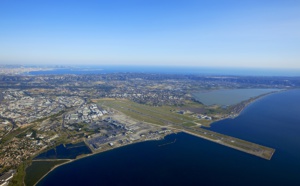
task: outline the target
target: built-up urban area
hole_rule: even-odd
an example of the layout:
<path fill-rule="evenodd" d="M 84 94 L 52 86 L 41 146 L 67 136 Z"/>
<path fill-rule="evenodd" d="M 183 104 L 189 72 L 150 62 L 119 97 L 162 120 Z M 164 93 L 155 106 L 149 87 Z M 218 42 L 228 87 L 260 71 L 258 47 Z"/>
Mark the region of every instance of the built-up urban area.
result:
<path fill-rule="evenodd" d="M 216 105 L 208 106 L 203 104 L 193 96 L 193 92 L 221 89 L 246 88 L 271 88 L 286 89 L 300 87 L 300 78 L 288 77 L 277 78 L 263 77 L 210 76 L 190 75 L 155 74 L 147 73 L 124 73 L 77 75 L 28 75 L 24 69 L 19 70 L 12 70 L 0 71 L 0 109 L 0 174 L 0 184 L 8 184 L 14 174 L 20 174 L 19 168 L 22 163 L 29 162 L 38 155 L 60 144 L 84 142 L 93 153 L 102 151 L 132 143 L 148 140 L 161 139 L 168 134 L 185 130 L 190 133 L 196 132 L 200 126 L 208 126 L 213 121 L 237 115 L 245 106 L 248 102 L 224 108 Z M 217 133 L 206 138 L 217 137 Z M 202 131 L 196 135 L 208 134 Z M 227 138 L 223 136 L 217 139 Z"/>

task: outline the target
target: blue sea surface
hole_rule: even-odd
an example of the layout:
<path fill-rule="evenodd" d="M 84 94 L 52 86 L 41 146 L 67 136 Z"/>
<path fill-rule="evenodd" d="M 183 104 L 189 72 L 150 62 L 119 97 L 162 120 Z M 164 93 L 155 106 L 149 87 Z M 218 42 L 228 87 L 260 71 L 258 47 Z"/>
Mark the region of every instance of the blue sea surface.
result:
<path fill-rule="evenodd" d="M 245 186 L 270 185 L 293 185 L 298 186 L 300 184 L 300 89 L 276 93 L 262 98 L 248 106 L 238 118 L 224 120 L 213 124 L 210 130 L 215 131 L 274 148 L 277 150 L 270 161 L 245 153 L 196 137 L 183 133 L 174 134 L 167 136 L 164 140 L 145 142 L 131 145 L 116 149 L 78 160 L 69 164 L 64 165 L 56 169 L 47 175 L 38 185 L 109 185 L 119 186 L 140 185 L 202 185 L 206 186 L 215 185 Z M 175 143 L 163 146 L 158 146 L 172 141 L 176 139 Z"/>
<path fill-rule="evenodd" d="M 51 70 L 45 71 L 33 71 L 28 74 L 33 75 L 53 75 L 76 74 L 96 74 L 119 73 L 148 73 L 171 74 L 185 74 L 206 75 L 217 75 L 215 76 L 223 75 L 246 76 L 300 76 L 300 70 L 264 69 L 260 69 L 238 68 L 224 68 L 202 67 L 168 66 L 127 66 L 123 65 L 117 66 L 111 66 L 105 65 L 107 66 L 78 66 L 67 68 L 59 68 Z"/>

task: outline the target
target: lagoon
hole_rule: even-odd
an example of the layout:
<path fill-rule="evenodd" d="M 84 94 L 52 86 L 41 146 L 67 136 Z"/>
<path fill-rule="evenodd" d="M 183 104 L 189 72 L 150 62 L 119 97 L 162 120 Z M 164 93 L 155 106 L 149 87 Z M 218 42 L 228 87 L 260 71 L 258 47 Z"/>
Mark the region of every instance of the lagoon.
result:
<path fill-rule="evenodd" d="M 279 89 L 225 89 L 221 90 L 203 91 L 193 93 L 193 97 L 198 101 L 204 104 L 209 106 L 212 105 L 216 105 L 225 106 L 237 104 L 243 101 L 245 101 L 251 98 L 254 98 L 261 95 L 272 92 L 277 91 L 279 91 Z"/>
<path fill-rule="evenodd" d="M 83 142 L 80 142 L 76 144 L 65 144 L 67 145 L 62 144 L 41 154 L 34 158 L 34 160 L 51 159 L 75 159 L 77 156 L 85 154 L 89 154 L 93 152 L 86 146 L 87 145 Z"/>

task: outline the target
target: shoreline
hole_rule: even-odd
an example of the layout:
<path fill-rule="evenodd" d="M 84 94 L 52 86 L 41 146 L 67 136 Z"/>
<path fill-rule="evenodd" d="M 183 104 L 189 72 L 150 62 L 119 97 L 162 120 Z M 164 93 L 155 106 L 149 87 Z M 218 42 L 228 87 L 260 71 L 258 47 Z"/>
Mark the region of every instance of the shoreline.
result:
<path fill-rule="evenodd" d="M 203 90 L 190 92 L 191 95 L 195 95 L 200 92 L 201 93 L 208 93 L 218 91 L 242 90 L 247 90 L 258 89 L 267 90 L 272 89 L 269 91 L 264 93 L 256 94 L 258 95 L 249 96 L 248 98 L 242 99 L 238 102 L 237 103 L 223 104 L 214 103 L 210 104 L 206 104 L 201 102 L 198 98 L 194 97 L 193 98 L 195 101 L 209 107 L 210 106 L 218 105 L 222 107 L 224 106 L 228 106 L 228 107 L 240 104 L 241 103 L 246 102 L 251 99 L 254 99 L 267 94 L 279 92 L 284 90 L 288 90 L 289 89 L 271 88 L 228 88 L 224 89 L 220 88 L 222 89 Z"/>
<path fill-rule="evenodd" d="M 52 168 L 42 177 L 33 185 L 35 186 L 50 173 L 60 166 L 85 158 L 105 152 L 119 148 L 139 143 L 150 141 L 157 141 L 162 140 L 167 136 L 172 134 L 176 134 L 179 132 L 184 132 L 184 133 L 198 137 L 224 146 L 249 154 L 262 158 L 264 157 L 262 157 L 242 149 L 243 148 L 238 148 L 232 145 L 227 144 L 218 142 L 217 140 L 213 140 L 209 138 L 184 130 L 176 129 L 178 130 L 166 135 L 161 139 L 156 140 L 156 139 L 151 140 L 139 141 L 128 144 L 115 147 L 108 149 L 98 151 L 94 151 L 90 154 L 83 155 L 79 155 L 79 157 L 75 159 L 58 159 L 32 160 L 35 161 L 51 161 L 68 160 L 70 160 L 61 164 L 56 165 Z M 284 89 L 282 90 L 274 91 L 257 96 L 258 97 L 251 98 L 247 100 L 240 103 L 238 104 L 244 104 L 242 108 L 236 113 L 235 112 L 234 117 L 230 117 L 230 116 L 212 122 L 210 125 L 214 124 L 217 122 L 227 119 L 233 119 L 237 117 L 251 104 L 266 96 L 276 93 L 279 93 L 284 91 L 288 91 L 290 89 Z M 263 158 L 269 160 L 270 160 L 272 156 L 268 159 L 269 158 Z M 275 149 L 274 148 L 273 154 L 275 153 Z M 86 147 L 90 148 L 88 145 Z M 207 128 L 211 128 L 209 127 L 204 127 Z M 85 140 L 82 141 L 85 142 Z"/>
<path fill-rule="evenodd" d="M 234 119 L 238 117 L 249 105 L 261 99 L 262 98 L 272 94 L 279 93 L 290 90 L 291 89 L 281 89 L 283 90 L 274 91 L 257 96 L 253 98 L 251 98 L 242 102 L 241 102 L 238 104 L 237 105 L 245 103 L 245 105 L 243 105 L 243 106 L 238 112 L 233 114 L 234 115 L 233 117 L 231 116 L 230 115 L 224 118 L 221 118 L 216 120 L 209 124 L 209 127 L 203 127 L 207 129 L 208 129 L 212 126 L 211 125 L 223 120 L 230 119 Z M 234 105 L 232 106 L 237 106 L 235 105 Z M 202 126 L 201 127 L 202 129 Z"/>
<path fill-rule="evenodd" d="M 155 139 L 151 140 L 139 141 L 124 145 L 111 148 L 112 149 L 108 149 L 97 151 L 92 151 L 92 153 L 90 154 L 79 155 L 79 157 L 75 159 L 54 159 L 36 160 L 32 160 L 35 161 L 55 161 L 66 160 L 70 160 L 61 164 L 56 165 L 52 168 L 42 177 L 32 186 L 35 186 L 50 173 L 56 169 L 57 168 L 63 165 L 71 163 L 76 161 L 82 159 L 95 155 L 105 152 L 107 152 L 115 149 L 120 148 L 127 146 L 150 141 L 159 141 L 165 139 L 166 136 L 173 134 L 177 134 L 179 132 L 177 131 L 175 132 L 173 132 L 166 135 L 161 139 Z M 84 140 L 83 142 L 85 142 Z M 25 171 L 26 173 L 26 170 Z"/>

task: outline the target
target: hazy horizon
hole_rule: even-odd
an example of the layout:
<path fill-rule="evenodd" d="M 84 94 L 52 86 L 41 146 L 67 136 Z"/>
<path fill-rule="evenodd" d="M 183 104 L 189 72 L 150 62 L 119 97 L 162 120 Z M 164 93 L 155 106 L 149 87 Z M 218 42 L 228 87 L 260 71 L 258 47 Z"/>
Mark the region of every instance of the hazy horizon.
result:
<path fill-rule="evenodd" d="M 70 0 L 62 1 L 55 0 L 49 1 L 17 1 L 0 1 L 0 64 L 41 65 L 51 64 L 56 65 L 136 65 L 206 67 L 212 68 L 219 67 L 225 68 L 292 69 L 300 69 L 300 33 L 300 2 L 291 0 L 283 1 L 259 0 L 245 1 L 229 0 L 195 1 L 191 0 L 185 1 L 172 0 L 161 1 L 155 0 L 101 1 L 75 2 Z"/>
<path fill-rule="evenodd" d="M 228 67 L 212 67 L 190 66 L 184 66 L 148 65 L 53 65 L 55 64 L 48 65 L 3 65 L 4 67 L 9 68 L 17 68 L 21 67 L 28 68 L 34 67 L 41 68 L 46 68 L 38 71 L 34 70 L 29 74 L 34 75 L 57 74 L 83 74 L 116 73 L 153 73 L 191 75 L 197 75 L 220 76 L 263 76 L 286 77 L 300 77 L 300 69 L 290 69 L 268 68 L 250 68 Z"/>

